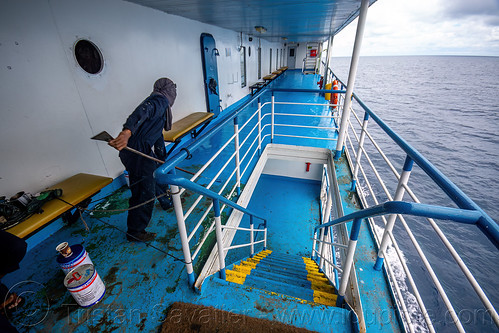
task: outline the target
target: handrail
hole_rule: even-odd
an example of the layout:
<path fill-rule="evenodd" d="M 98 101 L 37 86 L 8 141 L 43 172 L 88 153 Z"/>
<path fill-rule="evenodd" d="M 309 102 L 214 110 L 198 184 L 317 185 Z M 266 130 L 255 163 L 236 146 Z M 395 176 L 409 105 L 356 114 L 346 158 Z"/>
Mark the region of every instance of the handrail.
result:
<path fill-rule="evenodd" d="M 160 166 L 155 172 L 156 175 L 166 174 L 170 171 L 174 169 L 174 167 L 185 159 L 189 156 L 189 151 L 193 151 L 200 147 L 205 141 L 213 136 L 219 132 L 224 126 L 228 124 L 248 106 L 252 103 L 258 100 L 263 94 L 269 90 L 269 86 L 263 88 L 258 92 L 254 95 L 247 101 L 238 107 L 230 114 L 213 128 L 209 131 L 203 133 L 185 147 L 179 151 L 173 156 L 168 158 L 163 165 Z"/>
<path fill-rule="evenodd" d="M 247 214 L 253 216 L 266 222 L 266 219 L 257 215 L 249 210 L 218 194 L 210 190 L 187 179 L 173 174 L 159 174 L 156 180 L 158 183 L 163 184 L 176 185 L 198 193 L 203 195 L 212 199 L 216 199 L 235 209 Z"/>
<path fill-rule="evenodd" d="M 481 213 L 481 217 L 477 222 L 478 227 L 499 250 L 499 227 L 496 222 L 457 186 L 430 162 L 417 150 L 401 137 L 393 130 L 353 92 L 353 97 L 365 111 L 401 149 L 405 151 L 410 158 L 445 192 L 450 199 L 462 209 L 475 210 Z"/>
<path fill-rule="evenodd" d="M 404 201 L 389 201 L 382 204 L 351 213 L 327 223 L 315 227 L 314 231 L 341 223 L 350 221 L 356 219 L 361 219 L 383 215 L 392 214 L 400 214 L 427 217 L 446 220 L 451 220 L 457 222 L 469 224 L 476 224 L 482 217 L 481 212 L 474 210 L 469 210 L 432 205 L 406 202 Z"/>
<path fill-rule="evenodd" d="M 275 92 L 296 92 L 315 93 L 346 93 L 346 90 L 336 90 L 328 89 L 330 90 L 322 89 L 306 89 L 288 88 L 271 88 L 270 91 Z"/>

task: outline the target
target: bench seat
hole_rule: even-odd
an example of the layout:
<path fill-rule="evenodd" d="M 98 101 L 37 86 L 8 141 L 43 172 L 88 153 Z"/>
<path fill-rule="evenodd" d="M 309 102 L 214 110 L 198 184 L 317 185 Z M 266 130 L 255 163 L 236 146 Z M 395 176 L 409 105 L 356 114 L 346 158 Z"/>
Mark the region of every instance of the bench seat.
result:
<path fill-rule="evenodd" d="M 112 178 L 82 173 L 79 173 L 47 189 L 62 189 L 63 193 L 60 198 L 74 205 L 78 204 L 97 193 L 104 187 L 112 182 Z M 54 199 L 45 203 L 42 207 L 43 212 L 40 214 L 35 214 L 24 221 L 6 230 L 8 232 L 21 238 L 25 238 L 43 227 L 54 220 L 67 211 L 72 209 L 73 207 L 58 199 Z"/>
<path fill-rule="evenodd" d="M 251 91 L 251 95 L 254 95 L 255 91 L 258 91 L 266 85 L 266 83 L 264 82 L 256 82 L 256 83 L 252 85 L 249 87 Z"/>
<path fill-rule="evenodd" d="M 213 113 L 207 112 L 195 112 L 179 120 L 172 124 L 172 128 L 168 131 L 163 131 L 163 135 L 164 141 L 169 142 L 175 142 L 187 134 L 194 130 L 199 126 L 211 120 L 213 116 Z"/>
<path fill-rule="evenodd" d="M 274 74 L 269 74 L 271 75 L 267 75 L 263 77 L 264 80 L 269 81 L 274 80 L 272 79 L 276 78 L 276 75 Z"/>

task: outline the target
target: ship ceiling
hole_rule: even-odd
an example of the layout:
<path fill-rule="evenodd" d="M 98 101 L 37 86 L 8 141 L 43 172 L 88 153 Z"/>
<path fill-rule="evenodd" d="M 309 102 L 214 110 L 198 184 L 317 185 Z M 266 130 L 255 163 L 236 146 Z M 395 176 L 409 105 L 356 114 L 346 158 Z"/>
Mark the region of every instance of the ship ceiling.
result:
<path fill-rule="evenodd" d="M 358 16 L 361 2 L 360 0 L 333 0 L 329 1 L 319 0 L 314 1 L 294 0 L 276 1 L 254 0 L 239 1 L 229 0 L 126 0 L 133 3 L 152 8 L 175 15 L 183 17 L 265 39 L 272 42 L 290 42 L 323 41 L 340 31 Z M 266 32 L 259 32 L 254 28 L 258 26 L 264 27 Z M 377 0 L 370 0 L 371 5 Z"/>

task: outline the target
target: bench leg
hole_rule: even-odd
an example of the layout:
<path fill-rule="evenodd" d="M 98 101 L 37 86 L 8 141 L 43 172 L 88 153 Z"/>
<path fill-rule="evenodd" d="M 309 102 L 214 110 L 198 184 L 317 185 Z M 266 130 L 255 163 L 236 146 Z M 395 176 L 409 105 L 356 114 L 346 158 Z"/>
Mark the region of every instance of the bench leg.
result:
<path fill-rule="evenodd" d="M 86 209 L 91 202 L 92 198 L 93 197 L 89 197 L 81 202 L 75 206 L 75 210 L 72 214 L 70 209 L 61 215 L 64 223 L 68 225 L 71 225 L 75 223 L 80 217 L 80 208 L 85 209 Z"/>

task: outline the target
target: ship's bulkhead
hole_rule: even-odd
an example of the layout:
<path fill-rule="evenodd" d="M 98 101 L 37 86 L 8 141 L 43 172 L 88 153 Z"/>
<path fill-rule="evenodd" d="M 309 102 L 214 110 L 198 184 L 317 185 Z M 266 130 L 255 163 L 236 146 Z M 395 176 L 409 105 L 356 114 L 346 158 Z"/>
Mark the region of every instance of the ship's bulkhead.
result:
<path fill-rule="evenodd" d="M 285 43 L 272 43 L 255 35 L 250 36 L 123 1 L 31 1 L 23 2 L 8 0 L 0 5 L 0 17 L 2 24 L 0 35 L 0 55 L 2 86 L 0 93 L 0 150 L 4 156 L 0 168 L 0 186 L 4 195 L 10 195 L 22 190 L 34 193 L 80 172 L 117 177 L 124 169 L 114 150 L 89 138 L 105 129 L 113 136 L 118 134 L 127 117 L 141 101 L 151 93 L 153 81 L 161 77 L 169 77 L 177 84 L 178 96 L 173 109 L 174 121 L 192 113 L 206 110 L 200 43 L 201 33 L 213 34 L 218 51 L 218 85 L 221 109 L 225 109 L 248 95 L 250 85 L 258 81 L 258 48 L 261 47 L 261 77 L 287 64 Z M 75 44 L 81 40 L 89 41 L 97 47 L 102 57 L 102 69 L 96 74 L 89 74 L 79 65 L 75 55 Z M 240 46 L 246 47 L 246 86 L 242 86 Z M 296 59 L 301 59 L 305 53 L 305 44 L 296 49 Z"/>

